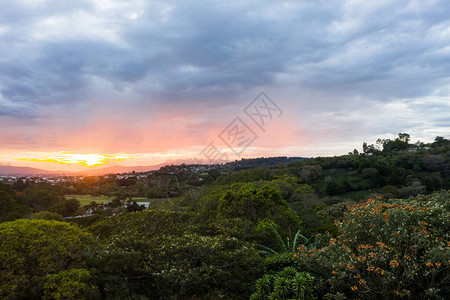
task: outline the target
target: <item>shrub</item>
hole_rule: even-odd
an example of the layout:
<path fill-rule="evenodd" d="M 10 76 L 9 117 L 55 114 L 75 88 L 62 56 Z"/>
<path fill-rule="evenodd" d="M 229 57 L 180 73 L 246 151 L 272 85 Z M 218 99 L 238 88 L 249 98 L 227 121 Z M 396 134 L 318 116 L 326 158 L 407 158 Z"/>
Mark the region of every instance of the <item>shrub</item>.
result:
<path fill-rule="evenodd" d="M 374 168 L 366 168 L 362 170 L 361 173 L 363 177 L 368 178 L 373 176 L 379 174 L 378 170 Z"/>
<path fill-rule="evenodd" d="M 379 198 L 375 200 L 371 199 L 364 203 L 350 206 L 342 221 L 336 221 L 339 235 L 335 238 L 323 235 L 323 240 L 328 243 L 319 248 L 307 249 L 301 246 L 297 258 L 308 268 L 324 279 L 326 284 L 321 291 L 322 295 L 330 298 L 345 295 L 350 298 L 365 299 L 394 299 L 402 297 L 413 299 L 438 299 L 447 297 L 450 292 L 448 285 L 450 278 L 450 191 L 401 200 L 391 200 L 386 203 Z"/>
<path fill-rule="evenodd" d="M 48 211 L 39 211 L 41 212 L 34 213 L 28 217 L 30 218 L 28 219 L 37 219 L 50 220 L 63 221 L 63 216 L 57 213 Z"/>
<path fill-rule="evenodd" d="M 43 299 L 100 299 L 97 287 L 91 283 L 92 279 L 92 276 L 88 269 L 72 269 L 67 271 L 62 271 L 57 274 L 50 274 L 46 276 Z"/>
<path fill-rule="evenodd" d="M 256 291 L 251 297 L 252 300 L 275 299 L 314 299 L 313 292 L 313 285 L 314 277 L 305 272 L 298 272 L 294 267 L 288 267 L 274 275 L 267 274 L 257 280 L 255 285 Z"/>

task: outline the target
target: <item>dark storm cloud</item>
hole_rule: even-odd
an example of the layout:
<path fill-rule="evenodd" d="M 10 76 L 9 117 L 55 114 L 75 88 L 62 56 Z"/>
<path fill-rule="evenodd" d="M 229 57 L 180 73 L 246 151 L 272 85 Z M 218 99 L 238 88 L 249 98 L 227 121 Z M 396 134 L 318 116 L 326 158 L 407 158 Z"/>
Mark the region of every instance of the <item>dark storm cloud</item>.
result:
<path fill-rule="evenodd" d="M 35 101 L 52 98 L 64 102 L 64 93 L 84 92 L 89 86 L 89 76 L 96 76 L 119 85 L 140 81 L 146 92 L 170 96 L 181 92 L 196 96 L 217 91 L 225 95 L 236 90 L 272 84 L 276 73 L 294 77 L 297 84 L 319 89 L 326 88 L 339 91 L 346 96 L 350 88 L 353 93 L 369 94 L 379 98 L 412 97 L 424 95 L 434 88 L 434 84 L 448 77 L 449 53 L 437 51 L 448 45 L 448 38 L 439 38 L 439 32 L 432 32 L 436 26 L 444 26 L 448 16 L 444 3 L 430 5 L 407 1 L 398 1 L 383 5 L 365 3 L 339 6 L 322 3 L 261 2 L 225 3 L 217 1 L 197 2 L 181 1 L 175 5 L 150 3 L 136 9 L 137 17 L 130 20 L 120 14 L 120 7 L 107 11 L 70 1 L 69 8 L 58 1 L 30 7 L 16 3 L 6 5 L 0 16 L 3 24 L 12 29 L 18 28 L 15 34 L 23 38 L 11 46 L 22 52 L 20 56 L 16 53 L 8 60 L 8 50 L 0 64 L 3 96 L 16 101 Z M 118 42 L 96 40 L 88 35 L 72 37 L 70 30 L 45 39 L 34 39 L 31 33 L 34 23 L 53 17 L 69 16 L 78 11 L 103 19 L 98 28 L 88 28 L 94 32 L 104 27 L 118 36 Z M 146 78 L 158 84 L 158 89 L 146 89 Z M 127 9 L 131 12 L 135 3 L 130 3 Z M 9 43 L 2 38 L 3 45 Z M 84 18 L 74 19 L 83 22 Z"/>
<path fill-rule="evenodd" d="M 7 98 L 18 101 L 35 101 L 56 97 L 61 100 L 61 92 L 83 91 L 90 85 L 85 76 L 96 76 L 117 84 L 143 80 L 142 85 L 147 93 L 175 97 L 177 93 L 184 92 L 194 97 L 218 91 L 225 96 L 227 91 L 271 84 L 275 74 L 283 72 L 292 61 L 305 60 L 315 52 L 314 48 L 323 43 L 317 39 L 331 14 L 328 10 L 307 5 L 297 12 L 282 16 L 271 16 L 271 3 L 223 4 L 216 2 L 191 3 L 181 2 L 169 9 L 167 19 L 155 16 L 155 4 L 146 5 L 137 20 L 131 21 L 121 16 L 116 19 L 118 12 L 98 16 L 113 24 L 108 28 L 118 35 L 120 42 L 94 41 L 88 36 L 72 37 L 71 31 L 62 32 L 58 36 L 34 40 L 31 33 L 34 23 L 40 21 L 38 17 L 42 12 L 42 19 L 58 17 L 65 12 L 48 6 L 35 8 L 33 13 L 27 13 L 27 8 L 16 5 L 8 8 L 10 14 L 3 13 L 4 24 L 17 28 L 16 36 L 22 36 L 13 46 L 22 54 L 7 55 L 0 63 L 2 84 L 1 93 Z M 160 86 L 157 90 L 146 89 L 146 77 Z M 309 22 L 314 23 L 319 29 L 311 32 Z M 88 8 L 78 7 L 87 14 L 92 13 Z M 88 28 L 94 32 L 99 28 Z M 70 16 L 71 8 L 65 14 Z M 313 19 L 314 13 L 318 19 Z"/>

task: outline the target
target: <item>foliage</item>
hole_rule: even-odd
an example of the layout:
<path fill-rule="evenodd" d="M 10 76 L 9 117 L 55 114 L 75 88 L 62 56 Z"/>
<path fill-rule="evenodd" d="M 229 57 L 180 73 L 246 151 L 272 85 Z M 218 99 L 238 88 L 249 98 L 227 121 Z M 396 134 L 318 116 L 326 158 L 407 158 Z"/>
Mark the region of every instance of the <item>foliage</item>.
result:
<path fill-rule="evenodd" d="M 66 271 L 62 271 L 56 274 L 50 274 L 46 276 L 44 287 L 43 299 L 67 300 L 76 299 L 100 299 L 100 295 L 96 286 L 92 282 L 93 278 L 88 269 L 71 269 Z"/>
<path fill-rule="evenodd" d="M 315 299 L 313 292 L 313 286 L 314 278 L 306 272 L 298 272 L 294 267 L 288 267 L 273 275 L 268 274 L 257 280 L 255 285 L 256 291 L 251 297 L 252 300 L 274 299 Z"/>
<path fill-rule="evenodd" d="M 219 217 L 232 218 L 242 218 L 250 221 L 253 227 L 257 226 L 260 220 L 265 220 L 272 221 L 279 226 L 283 234 L 287 234 L 289 228 L 298 228 L 300 224 L 298 216 L 290 209 L 287 201 L 282 198 L 282 194 L 279 187 L 276 186 L 280 184 L 279 180 L 278 181 L 264 182 L 249 183 L 237 186 L 233 186 L 229 189 L 221 196 L 217 210 Z"/>
<path fill-rule="evenodd" d="M 35 220 L 39 219 L 48 220 L 63 221 L 63 216 L 62 216 L 59 214 L 54 212 L 44 211 L 39 211 L 41 212 L 34 213 L 29 216 L 29 219 L 33 219 Z"/>
<path fill-rule="evenodd" d="M 322 167 L 319 165 L 304 165 L 301 170 L 300 174 L 299 174 L 301 179 L 306 182 L 310 182 L 312 180 L 320 178 L 322 175 Z"/>
<path fill-rule="evenodd" d="M 439 299 L 449 294 L 448 284 L 450 280 L 450 192 L 444 192 L 408 199 L 395 199 L 385 203 L 379 199 L 349 206 L 348 211 L 342 221 L 337 222 L 339 234 L 336 238 L 323 236 L 323 241 L 328 241 L 323 247 L 308 249 L 302 247 L 297 257 L 307 269 L 312 270 L 326 280 L 326 287 L 321 292 L 332 291 L 326 297 L 345 295 L 350 298 L 365 299 L 393 299 L 402 297 L 414 299 Z"/>
<path fill-rule="evenodd" d="M 313 245 L 308 238 L 301 234 L 301 229 L 298 230 L 294 236 L 288 236 L 285 242 L 282 237 L 275 227 L 274 224 L 266 221 L 262 221 L 258 226 L 258 230 L 264 230 L 269 229 L 270 233 L 271 232 L 277 246 L 275 249 L 259 244 L 256 245 L 256 248 L 261 251 L 262 255 L 268 256 L 281 253 L 289 253 L 293 254 L 297 253 L 297 247 L 301 244 L 307 247 L 311 247 Z"/>
<path fill-rule="evenodd" d="M 252 285 L 260 273 L 261 261 L 253 247 L 236 239 L 223 236 L 206 237 L 194 234 L 177 237 L 161 237 L 158 241 L 159 247 L 152 249 L 146 268 L 151 271 L 162 294 L 168 293 L 180 297 L 189 297 L 211 299 L 225 298 L 230 299 L 248 299 Z"/>
<path fill-rule="evenodd" d="M 18 195 L 11 186 L 5 184 L 0 182 L 0 222 L 11 221 L 15 219 L 23 217 L 29 214 L 33 211 L 32 208 L 20 202 Z"/>
<path fill-rule="evenodd" d="M 191 213 L 172 212 L 161 210 L 149 210 L 107 218 L 98 222 L 88 229 L 97 237 L 100 243 L 93 258 L 92 263 L 103 280 L 101 290 L 109 298 L 130 298 L 142 296 L 157 298 L 168 298 L 174 295 L 181 297 L 212 298 L 238 298 L 248 296 L 252 284 L 260 274 L 261 259 L 251 245 L 234 238 L 221 235 L 213 236 L 202 236 L 195 232 L 195 227 L 187 225 L 193 220 Z"/>
<path fill-rule="evenodd" d="M 71 198 L 65 199 L 66 198 L 62 199 L 54 205 L 51 209 L 53 211 L 65 217 L 66 217 L 74 215 L 81 206 L 79 201 L 75 198 Z"/>
<path fill-rule="evenodd" d="M 47 210 L 55 205 L 60 201 L 64 200 L 64 191 L 60 188 L 56 186 L 49 184 L 41 183 L 43 184 L 35 184 L 31 186 L 24 190 L 26 200 L 30 205 L 36 209 L 43 210 Z"/>
<path fill-rule="evenodd" d="M 128 235 L 144 236 L 148 238 L 157 235 L 177 235 L 186 232 L 189 225 L 192 222 L 194 215 L 190 213 L 169 211 L 167 210 L 152 209 L 133 213 L 122 214 L 115 216 L 108 217 L 97 222 L 88 228 L 91 233 L 99 239 L 102 240 L 118 235 L 122 234 L 126 231 Z"/>
<path fill-rule="evenodd" d="M 0 299 L 35 298 L 42 294 L 47 275 L 56 274 L 62 271 L 83 267 L 90 247 L 93 242 L 92 236 L 88 233 L 71 224 L 46 220 L 17 220 L 0 224 Z"/>

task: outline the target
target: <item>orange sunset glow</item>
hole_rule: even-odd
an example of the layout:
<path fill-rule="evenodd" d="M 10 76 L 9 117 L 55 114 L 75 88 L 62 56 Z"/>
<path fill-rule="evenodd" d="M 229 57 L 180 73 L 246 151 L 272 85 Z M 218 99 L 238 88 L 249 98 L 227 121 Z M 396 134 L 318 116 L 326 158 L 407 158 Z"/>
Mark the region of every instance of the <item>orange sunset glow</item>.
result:
<path fill-rule="evenodd" d="M 14 160 L 21 161 L 44 162 L 51 163 L 68 164 L 73 165 L 77 165 L 89 167 L 93 167 L 107 164 L 108 162 L 115 161 L 121 161 L 132 158 L 131 156 L 116 155 L 98 154 L 90 153 L 92 154 L 77 154 L 68 152 L 70 153 L 63 153 L 58 156 L 52 156 L 39 158 L 17 159 Z"/>

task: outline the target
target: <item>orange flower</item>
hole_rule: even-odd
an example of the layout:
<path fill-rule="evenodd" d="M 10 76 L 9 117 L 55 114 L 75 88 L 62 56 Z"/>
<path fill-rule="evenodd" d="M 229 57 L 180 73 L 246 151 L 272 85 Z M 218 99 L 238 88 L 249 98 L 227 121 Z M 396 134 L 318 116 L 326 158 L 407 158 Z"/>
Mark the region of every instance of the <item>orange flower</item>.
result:
<path fill-rule="evenodd" d="M 367 283 L 364 279 L 360 279 L 359 282 L 360 285 L 365 285 Z"/>
<path fill-rule="evenodd" d="M 396 260 L 391 260 L 389 264 L 394 268 L 398 267 L 399 266 L 399 262 Z"/>
<path fill-rule="evenodd" d="M 359 245 L 358 248 L 359 249 L 372 249 L 373 247 L 372 245 L 368 244 L 361 244 L 363 245 Z"/>
<path fill-rule="evenodd" d="M 376 244 L 380 247 L 382 248 L 387 246 L 385 244 L 381 242 L 377 242 Z"/>
<path fill-rule="evenodd" d="M 371 266 L 366 269 L 369 271 L 374 271 L 375 269 L 375 267 L 373 266 Z"/>
<path fill-rule="evenodd" d="M 358 290 L 358 287 L 356 286 L 352 286 L 351 289 L 354 293 L 355 292 Z"/>
<path fill-rule="evenodd" d="M 300 244 L 297 248 L 297 250 L 301 251 L 306 250 L 306 247 L 304 245 Z"/>
<path fill-rule="evenodd" d="M 347 267 L 350 271 L 351 270 L 355 268 L 354 265 L 348 264 L 347 263 Z"/>
<path fill-rule="evenodd" d="M 433 267 L 433 263 L 431 262 L 427 262 L 425 265 L 428 267 Z"/>
<path fill-rule="evenodd" d="M 383 275 L 385 271 L 382 269 L 378 267 L 375 269 L 375 273 L 376 272 L 379 274 Z"/>

